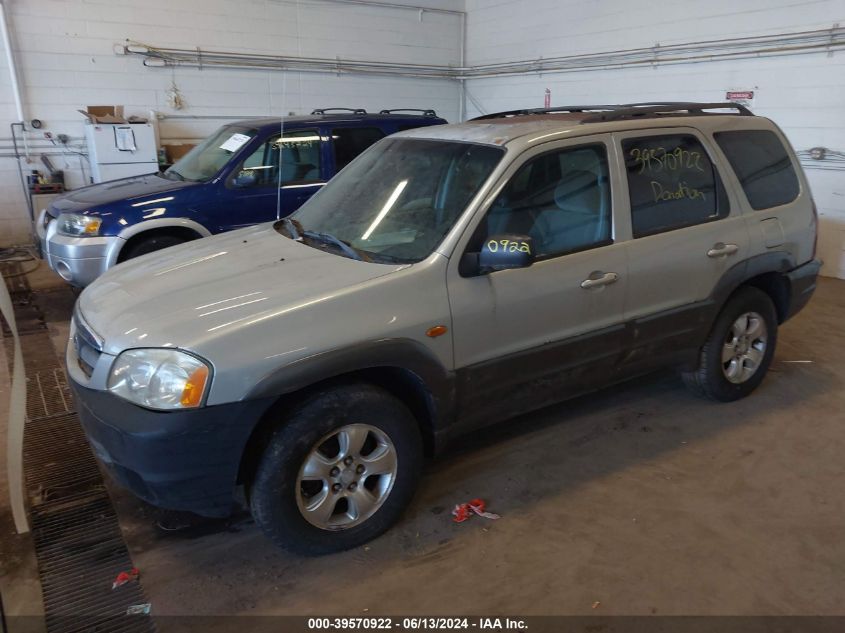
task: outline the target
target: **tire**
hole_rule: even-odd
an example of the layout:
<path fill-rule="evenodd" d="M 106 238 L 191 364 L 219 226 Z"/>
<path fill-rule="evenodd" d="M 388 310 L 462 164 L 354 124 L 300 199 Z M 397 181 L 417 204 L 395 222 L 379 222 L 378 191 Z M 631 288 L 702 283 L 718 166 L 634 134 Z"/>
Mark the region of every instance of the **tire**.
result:
<path fill-rule="evenodd" d="M 141 239 L 130 246 L 121 254 L 120 261 L 126 261 L 133 258 L 166 248 L 184 243 L 188 241 L 183 238 L 172 234 L 161 234 L 154 235 Z"/>
<path fill-rule="evenodd" d="M 410 501 L 419 481 L 423 460 L 422 440 L 416 419 L 404 405 L 385 390 L 369 384 L 340 384 L 312 395 L 293 410 L 288 418 L 272 432 L 260 459 L 249 492 L 250 509 L 256 522 L 273 542 L 286 550 L 305 555 L 320 555 L 356 547 L 380 535 L 396 522 Z M 392 474 L 371 474 L 379 470 Z M 392 447 L 394 460 L 389 458 Z"/>
<path fill-rule="evenodd" d="M 750 394 L 762 381 L 771 363 L 777 340 L 777 314 L 771 298 L 764 292 L 756 288 L 745 286 L 735 292 L 720 312 L 706 341 L 700 352 L 698 367 L 694 371 L 682 373 L 684 381 L 691 390 L 700 395 L 714 400 L 726 402 L 737 400 Z"/>

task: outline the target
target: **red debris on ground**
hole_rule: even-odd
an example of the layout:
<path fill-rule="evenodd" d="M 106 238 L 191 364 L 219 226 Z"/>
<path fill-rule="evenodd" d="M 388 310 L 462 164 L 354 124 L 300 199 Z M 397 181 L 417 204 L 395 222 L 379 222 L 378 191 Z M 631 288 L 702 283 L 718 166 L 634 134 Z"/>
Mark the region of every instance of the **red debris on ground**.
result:
<path fill-rule="evenodd" d="M 452 512 L 454 522 L 459 523 L 466 521 L 474 514 L 488 519 L 495 520 L 500 518 L 500 515 L 485 511 L 486 504 L 484 500 L 480 499 L 473 499 L 467 503 L 459 504 L 455 506 Z"/>
<path fill-rule="evenodd" d="M 140 572 L 137 568 L 133 567 L 129 572 L 121 571 L 114 580 L 112 584 L 112 590 L 117 588 L 132 581 L 135 581 L 139 579 Z"/>

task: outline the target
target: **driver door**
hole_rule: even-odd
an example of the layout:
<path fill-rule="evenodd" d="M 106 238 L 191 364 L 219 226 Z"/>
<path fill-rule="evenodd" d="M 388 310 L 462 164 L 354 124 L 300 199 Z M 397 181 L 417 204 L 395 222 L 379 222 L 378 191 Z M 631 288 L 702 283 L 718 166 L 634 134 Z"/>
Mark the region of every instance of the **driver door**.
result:
<path fill-rule="evenodd" d="M 618 187 L 611 186 L 612 143 L 607 134 L 563 142 L 545 144 L 528 151 L 509 171 L 504 182 L 482 213 L 471 236 L 458 252 L 476 253 L 483 242 L 501 233 L 531 236 L 538 261 L 529 267 L 482 274 L 467 274 L 453 256 L 447 281 L 453 320 L 454 355 L 458 390 L 458 417 L 470 427 L 485 425 L 564 398 L 611 379 L 624 342 L 624 306 L 627 271 L 625 244 L 615 242 L 614 211 Z"/>
<path fill-rule="evenodd" d="M 219 231 L 230 230 L 263 222 L 272 221 L 288 215 L 297 209 L 325 184 L 326 180 L 323 173 L 321 137 L 316 129 L 286 131 L 283 136 L 276 134 L 262 141 L 231 173 L 222 191 L 217 216 Z"/>

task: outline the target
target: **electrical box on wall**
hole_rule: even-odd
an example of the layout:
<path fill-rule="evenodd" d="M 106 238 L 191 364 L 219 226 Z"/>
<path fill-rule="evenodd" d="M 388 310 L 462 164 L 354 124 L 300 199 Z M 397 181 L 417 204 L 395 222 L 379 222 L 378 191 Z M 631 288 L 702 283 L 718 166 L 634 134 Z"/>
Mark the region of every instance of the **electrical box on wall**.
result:
<path fill-rule="evenodd" d="M 158 171 L 157 148 L 155 130 L 150 123 L 129 123 L 115 124 L 93 123 L 89 121 L 85 126 L 85 133 L 91 166 L 93 182 L 97 183 L 131 176 L 149 174 Z"/>

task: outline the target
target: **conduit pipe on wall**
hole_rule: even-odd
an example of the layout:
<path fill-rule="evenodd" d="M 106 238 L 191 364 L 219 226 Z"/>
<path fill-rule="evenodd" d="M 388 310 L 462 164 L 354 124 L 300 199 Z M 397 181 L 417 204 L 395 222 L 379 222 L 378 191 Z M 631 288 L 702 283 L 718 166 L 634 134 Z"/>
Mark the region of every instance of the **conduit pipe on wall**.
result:
<path fill-rule="evenodd" d="M 652 47 L 472 66 L 457 66 L 404 63 L 349 59 L 338 59 L 251 54 L 222 51 L 160 47 L 129 40 L 122 48 L 123 54 L 141 56 L 145 66 L 156 67 L 188 66 L 239 69 L 290 70 L 308 72 L 383 75 L 420 78 L 461 80 L 524 74 L 557 73 L 685 63 L 697 63 L 748 58 L 838 51 L 845 48 L 845 28 L 835 24 L 833 28 L 773 35 L 703 41 Z"/>
<path fill-rule="evenodd" d="M 22 101 L 19 81 L 17 69 L 11 43 L 11 37 L 6 15 L 6 3 L 0 0 L 0 30 L 2 30 L 4 49 L 8 64 L 14 101 L 16 109 L 17 119 L 20 123 L 25 121 Z"/>

